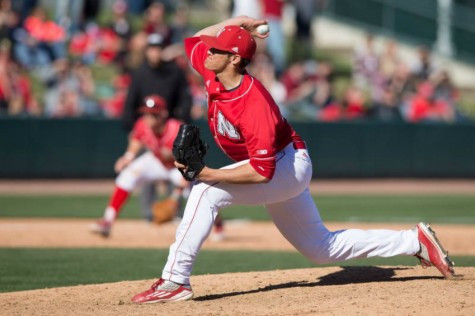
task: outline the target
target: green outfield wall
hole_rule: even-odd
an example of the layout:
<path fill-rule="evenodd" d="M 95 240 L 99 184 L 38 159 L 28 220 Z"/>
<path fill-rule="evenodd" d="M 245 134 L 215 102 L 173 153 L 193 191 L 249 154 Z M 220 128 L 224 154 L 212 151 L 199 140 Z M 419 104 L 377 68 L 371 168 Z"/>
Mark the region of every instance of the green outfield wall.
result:
<path fill-rule="evenodd" d="M 454 124 L 420 124 L 361 122 L 349 122 L 347 123 L 293 123 L 294 128 L 301 134 L 306 141 L 314 164 L 314 177 L 325 178 L 415 177 L 420 178 L 440 177 L 445 178 L 475 178 L 475 123 Z M 114 177 L 113 164 L 125 149 L 128 134 L 123 129 L 120 121 L 101 119 L 60 119 L 0 118 L 0 178 L 103 178 Z M 219 167 L 232 162 L 221 153 L 212 140 L 205 121 L 196 122 L 202 129 L 204 137 L 210 145 L 209 153 L 206 158 L 207 164 L 213 167 Z"/>

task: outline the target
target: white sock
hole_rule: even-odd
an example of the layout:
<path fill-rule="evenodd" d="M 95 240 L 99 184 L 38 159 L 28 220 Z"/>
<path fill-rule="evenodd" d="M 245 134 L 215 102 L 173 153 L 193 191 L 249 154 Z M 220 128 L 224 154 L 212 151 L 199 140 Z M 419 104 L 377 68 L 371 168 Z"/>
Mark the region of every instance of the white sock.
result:
<path fill-rule="evenodd" d="M 115 220 L 116 214 L 116 213 L 115 209 L 111 207 L 107 207 L 104 214 L 104 220 L 111 223 Z"/>

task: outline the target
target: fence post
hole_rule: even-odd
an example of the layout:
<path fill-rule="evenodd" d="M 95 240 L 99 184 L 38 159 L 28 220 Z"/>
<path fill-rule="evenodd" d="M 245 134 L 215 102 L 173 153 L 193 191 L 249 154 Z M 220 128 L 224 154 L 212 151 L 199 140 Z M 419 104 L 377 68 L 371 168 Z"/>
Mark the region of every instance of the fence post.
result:
<path fill-rule="evenodd" d="M 443 56 L 448 57 L 452 57 L 454 54 L 454 50 L 452 40 L 452 33 L 451 29 L 452 19 L 452 0 L 438 0 L 437 30 L 437 39 L 435 45 L 436 51 Z"/>

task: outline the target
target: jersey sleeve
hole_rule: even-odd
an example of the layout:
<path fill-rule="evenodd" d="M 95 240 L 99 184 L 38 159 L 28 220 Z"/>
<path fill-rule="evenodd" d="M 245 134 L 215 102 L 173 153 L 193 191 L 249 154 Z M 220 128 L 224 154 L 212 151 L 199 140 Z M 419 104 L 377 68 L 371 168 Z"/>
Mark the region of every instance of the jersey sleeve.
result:
<path fill-rule="evenodd" d="M 250 103 L 252 106 L 246 107 L 242 116 L 241 127 L 241 131 L 246 141 L 251 166 L 260 174 L 268 179 L 272 179 L 275 171 L 277 150 L 276 147 L 276 128 L 281 117 L 269 106 L 269 102 L 273 102 L 273 100 L 265 95 L 256 95 Z"/>
<path fill-rule="evenodd" d="M 209 48 L 206 44 L 201 41 L 199 37 L 192 37 L 184 39 L 184 45 L 186 54 L 192 66 L 197 72 L 203 76 L 205 71 L 204 62 L 207 56 L 207 53 Z"/>
<path fill-rule="evenodd" d="M 143 118 L 139 118 L 134 125 L 130 135 L 132 139 L 134 139 L 142 142 L 145 134 L 145 122 L 144 124 Z"/>

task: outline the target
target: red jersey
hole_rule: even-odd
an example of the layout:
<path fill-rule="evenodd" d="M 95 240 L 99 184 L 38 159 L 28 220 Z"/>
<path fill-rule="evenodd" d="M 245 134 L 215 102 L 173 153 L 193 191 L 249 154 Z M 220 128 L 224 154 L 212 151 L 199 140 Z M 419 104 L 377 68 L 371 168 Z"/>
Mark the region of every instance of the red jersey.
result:
<path fill-rule="evenodd" d="M 158 135 L 154 133 L 150 127 L 145 122 L 143 118 L 139 118 L 135 124 L 131 133 L 131 137 L 139 141 L 157 157 L 164 165 L 166 167 L 170 169 L 175 167 L 174 164 L 174 157 L 166 158 L 162 157 L 162 149 L 166 149 L 171 151 L 173 147 L 173 143 L 175 139 L 181 124 L 181 122 L 175 119 L 169 119 L 165 124 L 165 128 L 162 134 Z"/>
<path fill-rule="evenodd" d="M 260 174 L 269 179 L 272 178 L 275 170 L 276 154 L 291 142 L 301 142 L 301 138 L 291 127 L 281 114 L 278 107 L 269 93 L 257 79 L 245 73 L 239 86 L 231 90 L 225 90 L 224 86 L 218 81 L 214 73 L 203 66 L 209 47 L 197 37 L 185 38 L 185 50 L 193 68 L 199 72 L 204 80 L 207 92 L 208 102 L 208 124 L 218 146 L 231 158 L 236 161 L 250 159 L 251 166 Z"/>
<path fill-rule="evenodd" d="M 283 13 L 283 9 L 285 5 L 285 1 L 281 0 L 264 0 L 263 3 L 263 7 L 264 15 L 265 17 L 269 17 L 282 18 Z"/>

